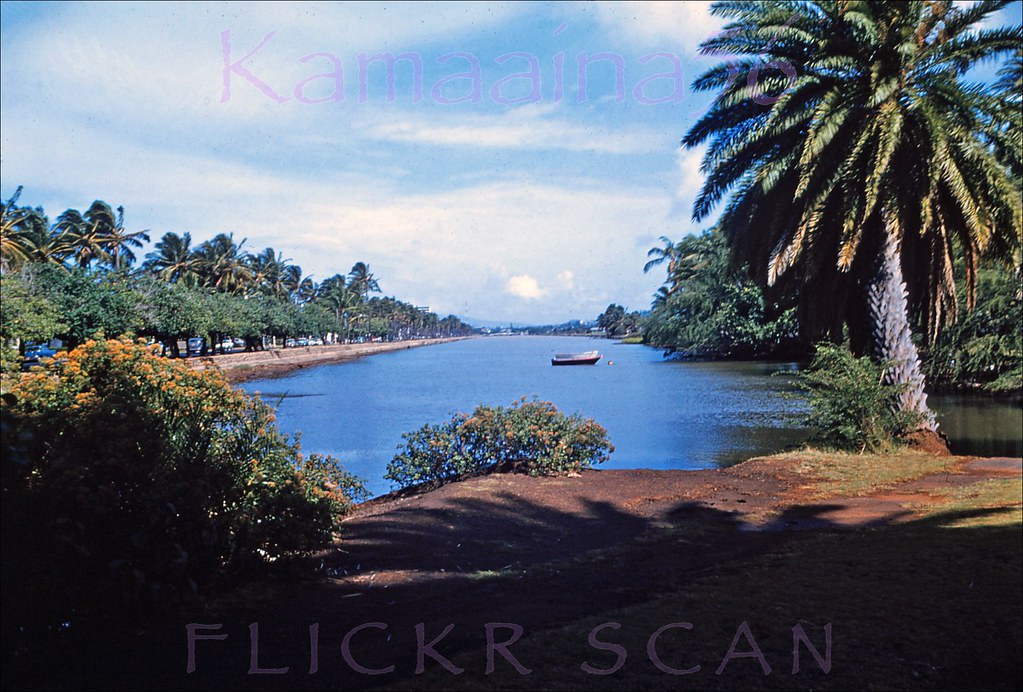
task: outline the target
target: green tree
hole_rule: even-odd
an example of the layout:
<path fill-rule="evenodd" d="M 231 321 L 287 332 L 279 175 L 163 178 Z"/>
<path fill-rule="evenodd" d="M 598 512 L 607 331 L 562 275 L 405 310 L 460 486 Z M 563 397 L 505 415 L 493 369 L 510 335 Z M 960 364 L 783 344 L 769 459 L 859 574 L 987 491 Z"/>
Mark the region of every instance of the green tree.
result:
<path fill-rule="evenodd" d="M 165 351 L 176 357 L 180 356 L 178 341 L 210 332 L 211 320 L 205 295 L 202 290 L 179 283 L 166 283 L 153 277 L 144 277 L 138 281 L 137 291 L 138 301 L 137 306 L 142 324 L 138 333 L 154 338 L 162 344 Z"/>
<path fill-rule="evenodd" d="M 900 387 L 900 408 L 918 414 L 924 428 L 938 426 L 927 404 L 919 354 L 910 329 L 910 307 L 926 315 L 932 337 L 956 312 L 952 261 L 958 252 L 966 259 L 968 294 L 972 296 L 978 259 L 986 250 L 1004 254 L 1020 248 L 1020 187 L 991 146 L 994 141 L 1014 148 L 1005 130 L 995 127 L 1005 103 L 999 92 L 966 83 L 961 76 L 979 62 L 1019 48 L 1023 33 L 1020 27 L 984 29 L 977 25 L 1007 2 L 990 0 L 962 8 L 935 2 L 808 2 L 718 3 L 711 12 L 731 20 L 723 33 L 703 43 L 705 52 L 743 56 L 711 69 L 693 83 L 696 90 L 723 90 L 719 98 L 682 139 L 687 148 L 708 144 L 702 167 L 707 179 L 694 205 L 694 218 L 704 218 L 721 199 L 730 195 L 719 222 L 739 258 L 750 262 L 769 284 L 789 281 L 800 297 L 800 325 L 807 335 L 829 334 L 836 339 L 845 323 L 858 347 L 870 344 L 877 359 L 887 362 L 886 378 Z"/>
<path fill-rule="evenodd" d="M 18 207 L 17 203 L 23 190 L 23 186 L 19 186 L 11 197 L 4 202 L 0 219 L 0 272 L 18 268 L 34 259 L 36 254 L 36 246 L 40 237 L 46 238 L 49 236 L 47 219 L 41 208 Z"/>
<path fill-rule="evenodd" d="M 289 293 L 288 281 L 289 277 L 289 271 L 292 267 L 290 258 L 284 258 L 283 253 L 277 252 L 272 248 L 267 247 L 261 253 L 251 256 L 250 265 L 252 272 L 252 283 L 268 294 L 280 299 L 288 297 Z"/>
<path fill-rule="evenodd" d="M 347 284 L 346 277 L 338 273 L 321 282 L 317 292 L 316 301 L 326 306 L 335 317 L 337 333 L 342 334 L 345 340 L 349 340 L 351 335 L 351 327 L 350 320 L 353 314 L 361 303 L 361 297 L 359 293 Z"/>
<path fill-rule="evenodd" d="M 124 207 L 118 206 L 113 222 L 105 227 L 104 249 L 109 259 L 111 268 L 115 270 L 123 270 L 134 264 L 136 256 L 132 248 L 142 248 L 150 239 L 148 231 L 128 231 L 124 224 Z"/>
<path fill-rule="evenodd" d="M 672 240 L 666 236 L 662 236 L 658 239 L 662 242 L 662 246 L 656 246 L 650 249 L 647 254 L 651 259 L 646 262 L 643 268 L 644 273 L 648 273 L 653 268 L 663 263 L 667 262 L 667 271 L 670 277 L 675 271 L 675 262 L 677 261 L 678 255 L 676 247 Z"/>
<path fill-rule="evenodd" d="M 55 334 L 74 346 L 101 333 L 112 336 L 138 331 L 143 325 L 138 306 L 138 296 L 124 278 L 119 275 L 107 276 L 76 267 L 68 271 L 47 265 L 30 265 L 25 272 L 34 293 L 49 300 L 58 308 L 65 331 Z"/>
<path fill-rule="evenodd" d="M 0 291 L 4 299 L 0 302 L 0 369 L 5 370 L 15 368 L 17 357 L 22 350 L 26 341 L 45 342 L 66 330 L 66 325 L 62 320 L 59 308 L 49 299 L 34 292 L 21 273 L 8 272 L 0 276 Z"/>
<path fill-rule="evenodd" d="M 606 310 L 597 319 L 597 326 L 605 331 L 609 337 L 627 336 L 638 329 L 640 321 L 640 316 L 638 312 L 626 312 L 625 308 L 616 304 L 610 304 Z"/>
<path fill-rule="evenodd" d="M 107 220 L 99 207 L 99 214 L 93 214 L 91 219 L 84 216 L 77 209 L 68 209 L 57 218 L 54 231 L 64 239 L 67 247 L 67 258 L 73 266 L 87 270 L 94 262 L 99 263 L 105 262 L 108 258 L 105 248 L 105 242 L 103 222 Z M 99 202 L 94 202 L 90 209 L 94 209 Z"/>
<path fill-rule="evenodd" d="M 353 265 L 348 276 L 348 284 L 350 288 L 360 295 L 362 300 L 366 300 L 370 292 L 380 292 L 380 287 L 374 275 L 370 270 L 368 265 L 360 261 Z"/>
<path fill-rule="evenodd" d="M 711 230 L 698 235 L 688 235 L 675 245 L 676 259 L 673 273 L 668 275 L 665 285 L 655 299 L 649 316 L 644 325 L 644 338 L 647 343 L 689 356 L 729 358 L 774 357 L 794 354 L 798 349 L 798 332 L 794 308 L 767 297 L 762 289 L 748 277 L 746 266 L 732 267 L 727 244 L 722 234 Z"/>
<path fill-rule="evenodd" d="M 199 258 L 191 247 L 191 236 L 187 231 L 180 235 L 173 232 L 168 232 L 156 243 L 154 251 L 147 254 L 142 269 L 157 274 L 163 281 L 172 283 L 179 282 L 191 285 L 197 284 L 199 280 Z"/>
<path fill-rule="evenodd" d="M 198 247 L 196 251 L 198 262 L 198 271 L 203 285 L 220 291 L 233 292 L 241 292 L 247 289 L 253 280 L 253 273 L 248 260 L 248 255 L 243 249 L 245 240 L 235 244 L 232 234 L 221 233 Z"/>
<path fill-rule="evenodd" d="M 999 265 L 989 263 L 978 271 L 978 298 L 976 307 L 950 328 L 943 331 L 926 355 L 925 372 L 930 382 L 948 388 L 971 388 L 980 387 L 993 392 L 1019 393 L 1023 387 L 1023 291 L 1020 272 L 1007 272 Z"/>

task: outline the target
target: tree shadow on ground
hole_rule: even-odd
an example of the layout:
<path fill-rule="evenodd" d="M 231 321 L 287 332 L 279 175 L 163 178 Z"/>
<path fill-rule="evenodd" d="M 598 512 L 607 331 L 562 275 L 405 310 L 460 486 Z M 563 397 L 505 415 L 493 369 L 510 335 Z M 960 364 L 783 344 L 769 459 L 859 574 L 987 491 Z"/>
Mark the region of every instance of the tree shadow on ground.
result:
<path fill-rule="evenodd" d="M 604 502 L 585 502 L 582 510 L 562 511 L 509 494 L 449 499 L 439 506 L 400 509 L 351 522 L 341 546 L 308 563 L 308 579 L 281 587 L 241 589 L 209 609 L 155 627 L 140 637 L 131 632 L 88 633 L 11 660 L 5 643 L 4 687 L 112 689 L 521 689 L 722 688 L 854 688 L 874 687 L 1010 689 L 1020 687 L 1020 526 L 948 528 L 951 524 L 995 512 L 984 510 L 946 514 L 894 524 L 891 518 L 858 526 L 838 526 L 826 517 L 841 504 L 788 506 L 767 530 L 750 531 L 737 514 L 687 501 L 654 518 L 642 518 Z M 804 645 L 801 673 L 792 675 L 793 627 L 800 624 L 820 651 L 827 623 L 834 633 L 830 671 L 824 672 Z M 498 652 L 488 675 L 487 622 L 520 626 L 523 637 L 508 648 L 527 676 Z M 611 668 L 616 655 L 587 643 L 591 629 L 607 621 L 622 625 L 599 636 L 627 650 L 625 664 L 614 675 L 587 674 L 580 665 Z M 691 630 L 672 628 L 654 648 L 667 666 L 701 669 L 681 678 L 656 667 L 648 654 L 649 636 L 663 626 L 690 622 Z M 201 633 L 228 637 L 195 641 L 195 672 L 187 673 L 187 622 L 218 626 Z M 771 672 L 754 655 L 734 658 L 717 674 L 734 638 L 737 652 L 751 652 L 751 641 L 736 634 L 745 622 Z M 423 656 L 424 674 L 417 674 L 418 624 L 427 643 L 453 626 L 434 646 L 439 658 Z M 381 623 L 352 634 L 347 663 L 341 647 L 347 633 L 364 623 Z M 395 668 L 380 676 L 354 671 L 351 662 L 366 669 Z M 512 628 L 494 628 L 494 641 L 509 640 Z M 312 653 L 309 627 L 316 625 L 316 654 Z M 251 624 L 258 623 L 258 647 L 253 647 Z M 439 657 L 465 671 L 455 675 Z"/>

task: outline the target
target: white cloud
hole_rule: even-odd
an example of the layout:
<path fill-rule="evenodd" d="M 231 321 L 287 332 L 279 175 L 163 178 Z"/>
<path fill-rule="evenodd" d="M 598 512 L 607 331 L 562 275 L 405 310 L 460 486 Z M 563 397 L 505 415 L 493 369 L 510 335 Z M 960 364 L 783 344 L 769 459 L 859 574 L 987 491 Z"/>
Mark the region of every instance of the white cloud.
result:
<path fill-rule="evenodd" d="M 502 115 L 487 116 L 467 115 L 433 119 L 428 125 L 416 120 L 408 119 L 374 122 L 365 130 L 369 136 L 383 141 L 424 143 L 438 145 L 517 149 L 548 149 L 623 154 L 655 152 L 662 144 L 660 136 L 638 128 L 626 129 L 611 129 L 563 120 L 551 120 L 526 115 L 527 111 L 514 110 Z"/>
<path fill-rule="evenodd" d="M 568 270 L 563 271 L 558 273 L 557 280 L 561 287 L 565 290 L 571 290 L 574 286 L 574 273 Z"/>
<path fill-rule="evenodd" d="M 695 58 L 698 53 L 699 44 L 721 30 L 724 21 L 710 15 L 710 2 L 696 1 L 677 2 L 643 1 L 596 3 L 597 17 L 609 31 L 620 33 L 629 39 L 653 48 L 668 48 Z"/>
<path fill-rule="evenodd" d="M 677 174 L 672 213 L 672 217 L 680 217 L 687 220 L 691 218 L 694 203 L 705 181 L 705 177 L 700 168 L 705 151 L 705 147 L 701 146 L 694 149 L 679 149 L 676 154 L 676 176 Z"/>
<path fill-rule="evenodd" d="M 512 295 L 529 300 L 536 300 L 547 294 L 534 277 L 527 275 L 517 275 L 509 278 L 506 284 L 505 291 Z"/>

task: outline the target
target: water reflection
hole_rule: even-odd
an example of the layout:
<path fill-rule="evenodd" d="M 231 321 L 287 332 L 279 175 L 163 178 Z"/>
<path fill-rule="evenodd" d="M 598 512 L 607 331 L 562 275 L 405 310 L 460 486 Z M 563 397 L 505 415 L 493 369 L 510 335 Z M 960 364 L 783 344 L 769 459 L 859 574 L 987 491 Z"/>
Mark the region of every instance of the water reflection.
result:
<path fill-rule="evenodd" d="M 965 455 L 1008 456 L 1016 457 L 1023 456 L 1023 408 L 1018 401 L 1014 403 L 982 396 L 946 395 L 930 395 L 927 401 L 938 415 L 940 429 L 948 436 L 953 453 Z"/>

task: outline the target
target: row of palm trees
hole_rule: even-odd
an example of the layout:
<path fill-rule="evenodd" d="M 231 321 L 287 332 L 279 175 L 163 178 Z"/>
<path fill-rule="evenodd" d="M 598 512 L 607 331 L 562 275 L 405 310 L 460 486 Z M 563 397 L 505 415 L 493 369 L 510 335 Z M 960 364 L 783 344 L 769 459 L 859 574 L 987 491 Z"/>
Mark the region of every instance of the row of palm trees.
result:
<path fill-rule="evenodd" d="M 124 208 L 118 206 L 115 212 L 108 203 L 97 200 L 83 213 L 74 209 L 67 210 L 51 225 L 42 209 L 16 206 L 23 189 L 20 185 L 13 195 L 3 205 L 0 227 L 0 267 L 5 271 L 33 262 L 88 268 L 95 265 L 105 265 L 114 271 L 129 268 L 136 260 L 134 249 L 142 248 L 149 239 L 148 231 L 128 231 L 124 224 Z"/>
<path fill-rule="evenodd" d="M 331 300 L 342 309 L 354 302 L 364 301 L 369 293 L 380 291 L 378 282 L 366 264 L 358 261 L 347 277 L 337 274 L 318 286 L 289 258 L 269 247 L 252 255 L 244 249 L 245 241 L 236 242 L 232 233 L 222 233 L 194 247 L 189 232 L 164 234 L 141 264 L 141 271 L 154 274 L 166 282 L 206 288 L 237 294 L 260 292 L 297 303 L 306 302 L 322 294 L 332 296 Z M 54 264 L 61 266 L 129 272 L 137 260 L 135 251 L 150 241 L 149 231 L 130 231 L 124 226 L 124 207 L 113 208 L 105 202 L 97 200 L 83 213 L 75 209 L 64 211 L 52 225 L 41 208 L 21 207 L 17 204 L 24 188 L 20 187 L 3 205 L 0 236 L 0 269 L 10 272 L 30 263 Z"/>
<path fill-rule="evenodd" d="M 167 284 L 231 296 L 265 296 L 297 308 L 308 304 L 328 310 L 333 316 L 334 332 L 344 341 L 373 324 L 377 333 L 382 323 L 388 325 L 386 335 L 396 337 L 442 332 L 465 333 L 469 328 L 460 322 L 442 321 L 436 315 L 394 299 L 369 299 L 370 294 L 381 292 L 377 278 L 365 262 L 356 262 L 347 274 L 335 274 L 317 283 L 289 258 L 270 247 L 253 254 L 245 249 L 245 240 L 236 241 L 232 233 L 222 233 L 194 247 L 189 233 L 166 232 L 136 268 L 136 251 L 149 241 L 148 231 L 126 231 L 123 208 L 112 209 L 106 202 L 95 201 L 84 214 L 72 209 L 62 213 L 52 225 L 41 208 L 19 207 L 20 187 L 3 206 L 1 271 L 10 272 L 31 264 L 46 264 L 126 278 L 151 276 Z"/>
<path fill-rule="evenodd" d="M 966 307 L 972 305 L 978 262 L 982 256 L 1000 257 L 1019 266 L 1021 241 L 1021 166 L 1023 27 L 984 28 L 983 23 L 1009 0 L 984 0 L 964 6 L 948 2 L 816 2 L 717 3 L 711 12 L 730 21 L 723 32 L 701 44 L 705 54 L 738 56 L 711 69 L 694 81 L 694 89 L 720 93 L 707 112 L 682 138 L 684 147 L 707 146 L 701 168 L 706 180 L 692 210 L 695 222 L 707 217 L 717 204 L 725 205 L 718 223 L 739 263 L 748 262 L 764 281 L 798 297 L 800 326 L 806 336 L 839 336 L 847 327 L 855 344 L 888 364 L 888 381 L 903 386 L 902 409 L 921 415 L 924 428 L 936 429 L 935 417 L 927 406 L 919 355 L 911 327 L 911 309 L 924 315 L 931 338 L 957 316 L 956 261 L 964 263 Z M 965 79 L 974 65 L 1005 58 L 997 84 L 974 84 Z"/>

